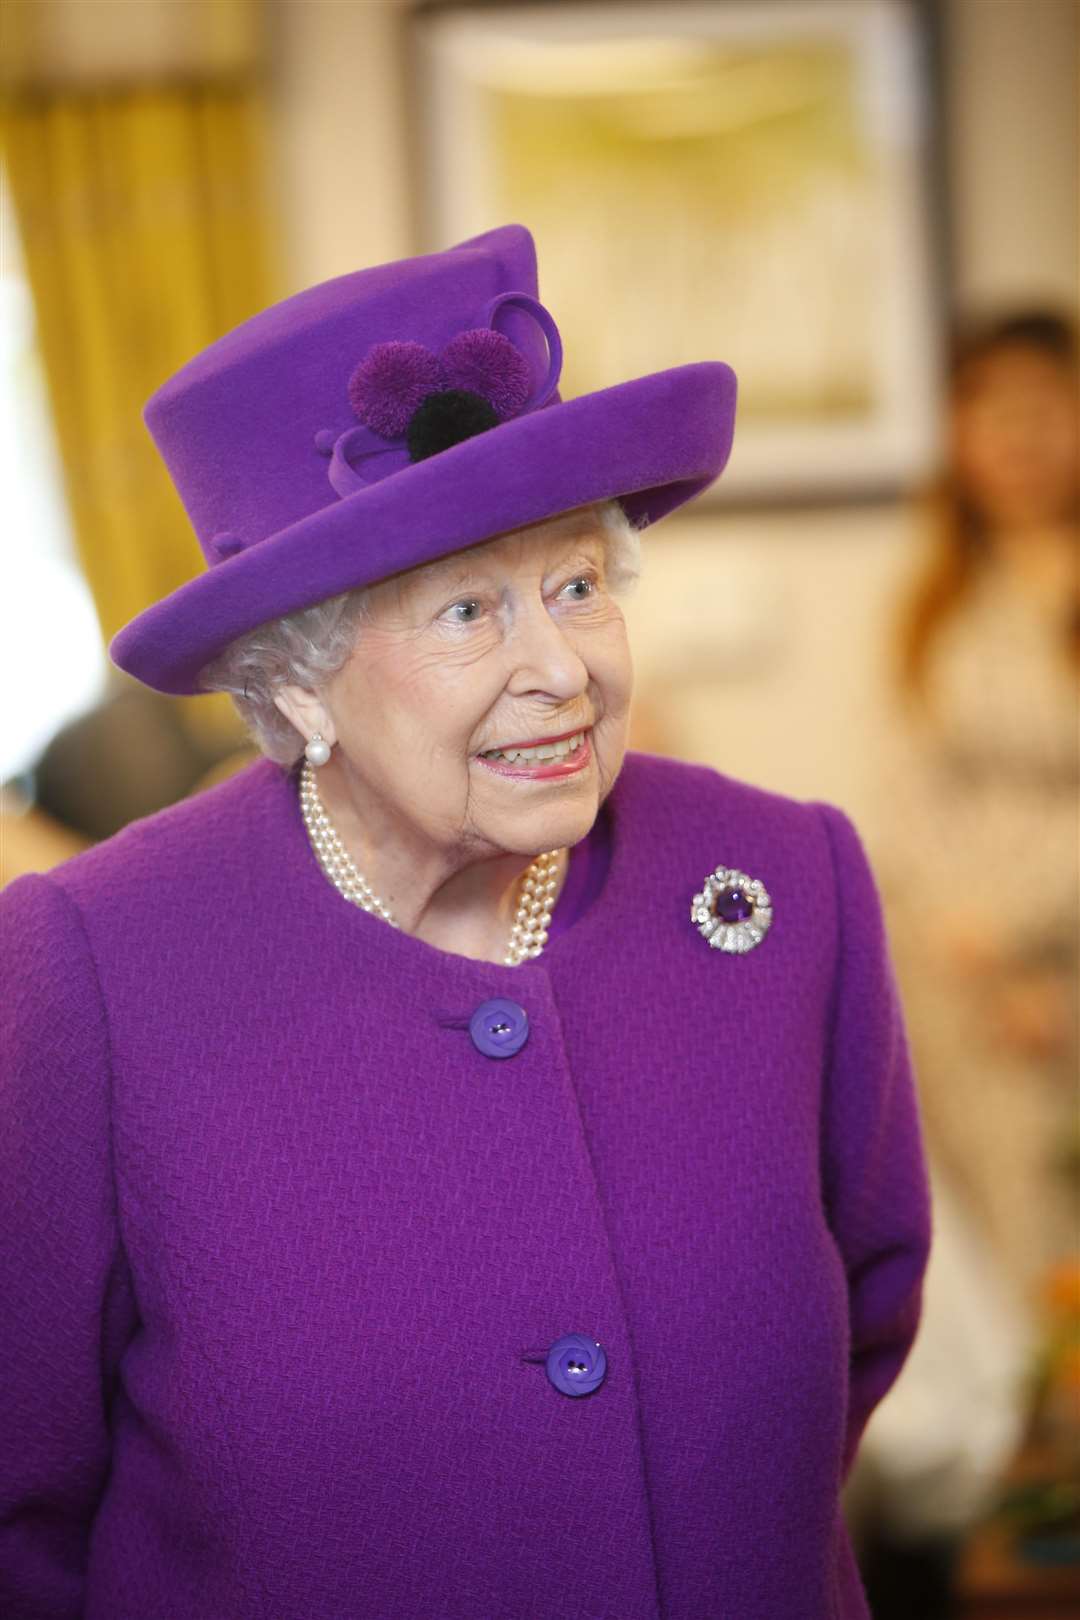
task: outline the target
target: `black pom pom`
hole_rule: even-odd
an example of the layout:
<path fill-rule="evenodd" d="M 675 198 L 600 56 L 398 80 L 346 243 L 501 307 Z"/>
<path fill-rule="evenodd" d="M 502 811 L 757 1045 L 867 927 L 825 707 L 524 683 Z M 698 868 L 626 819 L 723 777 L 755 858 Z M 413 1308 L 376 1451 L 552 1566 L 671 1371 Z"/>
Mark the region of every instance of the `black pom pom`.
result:
<path fill-rule="evenodd" d="M 491 403 L 478 394 L 465 390 L 449 389 L 430 394 L 414 412 L 406 428 L 406 440 L 411 462 L 417 462 L 497 425 L 500 419 Z"/>

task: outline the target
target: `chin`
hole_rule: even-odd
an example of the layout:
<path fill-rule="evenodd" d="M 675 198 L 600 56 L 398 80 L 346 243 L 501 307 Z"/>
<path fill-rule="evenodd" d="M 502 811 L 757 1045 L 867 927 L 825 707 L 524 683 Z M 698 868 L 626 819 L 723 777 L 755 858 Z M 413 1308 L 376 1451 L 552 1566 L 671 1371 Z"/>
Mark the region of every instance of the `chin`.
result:
<path fill-rule="evenodd" d="M 574 802 L 567 802 L 560 806 L 545 806 L 542 810 L 538 807 L 532 815 L 523 815 L 505 827 L 505 838 L 497 839 L 506 849 L 532 855 L 574 845 L 586 836 L 592 827 L 600 804 L 595 792 L 575 796 Z"/>
<path fill-rule="evenodd" d="M 544 848 L 559 848 L 573 845 L 585 837 L 593 826 L 599 807 L 599 797 L 592 792 L 573 805 L 568 804 L 558 813 L 552 814 L 546 821 L 551 834 L 545 833 Z"/>

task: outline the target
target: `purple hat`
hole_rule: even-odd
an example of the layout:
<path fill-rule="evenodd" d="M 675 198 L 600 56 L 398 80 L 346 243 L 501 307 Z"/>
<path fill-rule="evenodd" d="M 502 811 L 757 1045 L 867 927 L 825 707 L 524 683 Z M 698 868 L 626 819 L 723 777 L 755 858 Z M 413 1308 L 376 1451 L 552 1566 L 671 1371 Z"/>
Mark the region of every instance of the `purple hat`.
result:
<path fill-rule="evenodd" d="M 234 639 L 265 622 L 535 521 L 593 502 L 618 497 L 636 525 L 653 522 L 706 489 L 727 463 L 733 432 L 736 380 L 726 363 L 707 361 L 676 367 L 563 402 L 557 390 L 562 352 L 556 324 L 538 300 L 536 254 L 529 231 L 509 224 L 447 250 L 341 275 L 273 305 L 203 350 L 150 396 L 143 417 L 186 507 L 209 567 L 136 617 L 110 643 L 114 663 L 152 688 L 177 695 L 198 692 L 200 670 Z"/>

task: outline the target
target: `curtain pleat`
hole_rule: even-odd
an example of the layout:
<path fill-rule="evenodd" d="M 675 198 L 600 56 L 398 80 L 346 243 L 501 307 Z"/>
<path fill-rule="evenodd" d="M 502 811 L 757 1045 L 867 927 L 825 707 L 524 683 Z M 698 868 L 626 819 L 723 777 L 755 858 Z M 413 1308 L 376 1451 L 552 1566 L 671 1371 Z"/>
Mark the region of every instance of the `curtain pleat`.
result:
<path fill-rule="evenodd" d="M 146 399 L 169 375 L 219 336 L 283 294 L 274 283 L 264 166 L 265 117 L 257 82 L 248 79 L 92 88 L 63 86 L 17 90 L 4 101 L 3 150 L 25 258 L 77 546 L 107 639 L 142 609 L 202 569 L 203 562 L 190 525 L 141 417 Z"/>

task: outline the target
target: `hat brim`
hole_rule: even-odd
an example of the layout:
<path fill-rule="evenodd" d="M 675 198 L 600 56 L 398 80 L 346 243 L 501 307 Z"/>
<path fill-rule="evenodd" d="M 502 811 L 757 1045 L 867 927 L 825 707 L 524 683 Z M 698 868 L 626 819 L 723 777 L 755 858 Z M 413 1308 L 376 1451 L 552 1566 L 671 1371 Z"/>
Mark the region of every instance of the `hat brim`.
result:
<path fill-rule="evenodd" d="M 501 424 L 346 496 L 210 568 L 137 616 L 113 638 L 108 652 L 116 665 L 157 691 L 179 695 L 198 693 L 200 671 L 231 642 L 261 624 L 527 524 L 602 500 L 620 498 L 633 522 L 650 525 L 706 489 L 721 474 L 730 453 L 735 417 L 736 374 L 723 362 L 700 362 L 649 375 L 552 405 Z"/>

